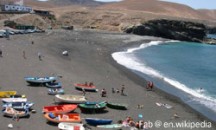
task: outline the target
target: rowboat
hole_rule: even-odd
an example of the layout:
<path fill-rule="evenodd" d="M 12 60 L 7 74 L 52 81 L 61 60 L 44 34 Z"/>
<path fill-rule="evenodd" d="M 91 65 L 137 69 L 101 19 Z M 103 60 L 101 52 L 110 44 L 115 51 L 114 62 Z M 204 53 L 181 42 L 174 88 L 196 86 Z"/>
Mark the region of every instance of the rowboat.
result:
<path fill-rule="evenodd" d="M 90 125 L 97 126 L 98 125 L 102 125 L 111 124 L 112 123 L 112 119 L 106 119 L 92 118 L 85 118 L 85 121 Z"/>
<path fill-rule="evenodd" d="M 82 112 L 83 112 L 86 111 L 84 112 L 89 111 L 101 111 L 105 109 L 107 104 L 106 102 L 87 102 L 83 104 L 80 104 L 78 105 Z"/>
<path fill-rule="evenodd" d="M 108 102 L 107 105 L 107 107 L 114 109 L 123 110 L 127 110 L 127 105 L 126 104 L 116 103 Z"/>
<path fill-rule="evenodd" d="M 18 111 L 11 107 L 7 107 L 3 109 L 3 112 L 4 116 L 13 117 L 24 117 L 29 116 L 29 111 L 28 110 L 22 111 Z"/>
<path fill-rule="evenodd" d="M 23 79 L 27 80 L 25 81 L 31 84 L 42 84 L 56 81 L 57 79 L 57 77 L 26 77 Z"/>
<path fill-rule="evenodd" d="M 17 92 L 15 91 L 0 91 L 0 98 L 7 98 L 17 94 Z"/>
<path fill-rule="evenodd" d="M 59 82 L 51 82 L 44 84 L 47 86 L 45 87 L 52 88 L 61 88 L 62 86 L 63 85 Z"/>
<path fill-rule="evenodd" d="M 54 96 L 60 101 L 58 102 L 72 103 L 85 103 L 86 101 L 86 100 L 85 96 L 77 95 L 72 95 L 68 94 L 64 95 L 58 95 L 60 94 Z"/>
<path fill-rule="evenodd" d="M 103 128 L 116 129 L 120 129 L 124 126 L 121 124 L 111 124 L 107 125 L 97 125 L 98 128 Z"/>
<path fill-rule="evenodd" d="M 49 96 L 50 95 L 63 94 L 64 94 L 64 89 L 62 88 L 49 88 L 48 91 Z"/>
<path fill-rule="evenodd" d="M 77 83 L 73 85 L 75 86 L 75 88 L 79 90 L 83 90 L 88 91 L 96 92 L 99 90 L 95 88 L 97 87 L 93 85 L 90 85 L 92 86 L 85 84 L 81 84 Z"/>
<path fill-rule="evenodd" d="M 55 123 L 66 122 L 77 123 L 81 123 L 81 118 L 79 114 L 77 113 L 69 113 L 63 114 L 57 113 L 53 113 L 49 112 L 51 113 L 45 113 L 44 116 L 47 120 Z"/>
<path fill-rule="evenodd" d="M 58 113 L 67 113 L 73 111 L 77 108 L 77 105 L 73 104 L 63 104 L 65 105 L 61 105 L 49 106 L 44 106 L 42 112 L 45 113 L 51 112 Z"/>
<path fill-rule="evenodd" d="M 4 103 L 15 102 L 27 102 L 27 98 L 2 98 L 2 102 Z"/>
<path fill-rule="evenodd" d="M 76 123 L 72 123 L 62 122 L 58 124 L 58 128 L 62 130 L 85 130 L 84 126 L 82 125 L 84 124 Z"/>
<path fill-rule="evenodd" d="M 27 102 L 9 102 L 11 103 L 6 103 L 2 105 L 4 107 L 2 108 L 11 107 L 15 109 L 20 110 L 30 109 L 34 104 L 35 103 Z"/>

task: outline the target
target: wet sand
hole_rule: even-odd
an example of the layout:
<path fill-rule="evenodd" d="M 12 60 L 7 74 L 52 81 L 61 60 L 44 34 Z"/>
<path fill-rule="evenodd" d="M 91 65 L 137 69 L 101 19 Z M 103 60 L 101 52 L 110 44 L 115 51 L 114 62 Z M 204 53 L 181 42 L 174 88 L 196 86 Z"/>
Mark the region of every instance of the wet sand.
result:
<path fill-rule="evenodd" d="M 165 122 L 182 122 L 186 120 L 192 122 L 202 122 L 206 119 L 185 105 L 174 97 L 162 92 L 156 88 L 154 91 L 145 91 L 146 81 L 145 81 L 125 68 L 119 65 L 112 59 L 111 54 L 113 52 L 123 50 L 129 47 L 138 45 L 142 43 L 154 40 L 161 40 L 163 39 L 152 37 L 143 37 L 132 35 L 117 33 L 104 32 L 100 31 L 78 30 L 71 31 L 59 30 L 53 30 L 45 33 L 37 34 L 17 35 L 11 36 L 10 40 L 0 39 L 0 48 L 3 52 L 3 56 L 0 60 L 0 86 L 0 90 L 15 90 L 20 94 L 25 94 L 29 100 L 35 103 L 33 107 L 37 112 L 29 117 L 20 119 L 19 122 L 14 121 L 10 118 L 4 117 L 0 117 L 0 129 L 4 130 L 8 129 L 7 126 L 10 122 L 15 125 L 14 130 L 54 130 L 58 129 L 57 126 L 51 123 L 47 122 L 42 113 L 42 107 L 46 105 L 54 105 L 54 96 L 48 95 L 47 92 L 47 88 L 40 86 L 34 87 L 30 86 L 25 82 L 24 77 L 29 76 L 62 76 L 58 81 L 62 82 L 66 94 L 78 94 L 82 95 L 82 92 L 75 90 L 73 84 L 75 83 L 94 82 L 94 83 L 100 91 L 104 88 L 107 90 L 107 97 L 101 97 L 100 92 L 96 93 L 86 92 L 86 98 L 90 101 L 109 101 L 129 104 L 128 110 L 124 111 L 107 108 L 104 113 L 86 114 L 81 113 L 81 119 L 82 118 L 90 117 L 109 118 L 115 123 L 119 120 L 124 120 L 127 116 L 131 116 L 136 122 L 140 119 L 138 115 L 142 114 L 144 120 L 154 122 L 158 120 Z M 125 96 L 123 96 L 119 93 L 112 93 L 111 89 L 114 88 L 120 90 L 123 84 L 125 87 Z M 172 105 L 173 109 L 167 109 L 163 107 L 159 107 L 154 103 L 160 102 Z M 165 128 L 161 126 L 160 128 L 153 128 L 151 129 L 170 130 L 175 128 Z M 69 52 L 69 56 L 65 57 L 61 53 L 66 50 Z M 42 62 L 38 58 L 38 52 L 42 53 Z M 176 113 L 181 117 L 175 119 L 172 117 Z M 144 106 L 140 110 L 137 107 L 138 103 Z M 176 128 L 176 130 L 187 130 L 190 128 Z M 215 126 L 213 126 L 208 130 L 216 130 Z M 22 55 L 24 50 L 26 59 Z M 81 112 L 78 108 L 74 112 Z M 35 44 L 30 44 L 32 40 Z M 98 129 L 94 127 L 90 127 L 93 129 Z"/>

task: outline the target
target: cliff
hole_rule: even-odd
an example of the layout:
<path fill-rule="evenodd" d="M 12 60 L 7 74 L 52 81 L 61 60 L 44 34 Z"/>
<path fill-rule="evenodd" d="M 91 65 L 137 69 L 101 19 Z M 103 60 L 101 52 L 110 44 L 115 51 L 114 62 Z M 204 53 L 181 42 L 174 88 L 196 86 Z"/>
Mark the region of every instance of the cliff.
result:
<path fill-rule="evenodd" d="M 127 33 L 131 33 L 139 35 L 148 35 L 153 36 L 160 37 L 177 40 L 195 42 L 202 42 L 203 40 L 206 36 L 206 28 L 204 24 L 191 22 L 174 20 L 160 19 L 162 20 L 151 20 L 139 25 L 128 27 L 123 28 L 123 31 Z"/>

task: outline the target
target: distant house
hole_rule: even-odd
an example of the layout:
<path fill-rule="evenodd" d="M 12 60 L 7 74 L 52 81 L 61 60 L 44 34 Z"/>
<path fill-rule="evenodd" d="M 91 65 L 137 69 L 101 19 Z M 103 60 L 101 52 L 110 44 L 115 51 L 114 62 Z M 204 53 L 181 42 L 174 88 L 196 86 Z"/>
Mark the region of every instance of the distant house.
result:
<path fill-rule="evenodd" d="M 32 12 L 32 8 L 30 7 L 19 5 L 13 5 L 7 4 L 9 5 L 5 4 L 7 5 L 1 5 L 1 12 L 4 13 L 28 13 Z"/>
<path fill-rule="evenodd" d="M 34 13 L 40 15 L 53 15 L 49 12 L 51 11 L 41 10 L 34 9 Z"/>

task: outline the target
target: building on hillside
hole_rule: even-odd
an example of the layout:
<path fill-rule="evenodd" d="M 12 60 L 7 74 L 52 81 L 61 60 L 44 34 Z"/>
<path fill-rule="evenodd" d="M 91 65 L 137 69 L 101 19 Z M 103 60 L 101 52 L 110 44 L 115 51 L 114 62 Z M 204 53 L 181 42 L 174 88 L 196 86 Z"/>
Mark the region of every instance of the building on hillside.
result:
<path fill-rule="evenodd" d="M 34 9 L 33 13 L 34 12 L 36 14 L 40 15 L 44 15 L 49 16 L 47 15 L 52 15 L 51 12 L 52 11 L 42 10 Z"/>
<path fill-rule="evenodd" d="M 1 5 L 1 12 L 4 13 L 31 13 L 32 11 L 32 7 L 30 7 L 19 5 L 11 5 L 7 4 L 5 5 Z"/>

